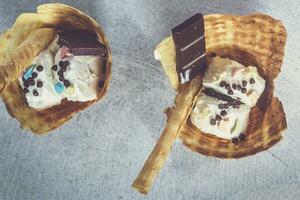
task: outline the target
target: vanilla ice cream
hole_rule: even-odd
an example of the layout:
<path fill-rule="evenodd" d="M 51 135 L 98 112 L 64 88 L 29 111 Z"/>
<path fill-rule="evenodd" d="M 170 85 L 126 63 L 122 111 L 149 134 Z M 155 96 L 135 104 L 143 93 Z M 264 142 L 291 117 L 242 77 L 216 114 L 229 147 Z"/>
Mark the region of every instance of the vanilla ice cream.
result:
<path fill-rule="evenodd" d="M 204 93 L 199 96 L 194 108 L 191 113 L 190 118 L 192 123 L 203 132 L 215 135 L 221 138 L 230 139 L 237 138 L 246 131 L 248 123 L 248 119 L 251 107 L 255 106 L 258 99 L 264 91 L 265 85 L 265 81 L 258 73 L 256 67 L 250 66 L 246 67 L 235 61 L 229 59 L 225 59 L 218 57 L 214 57 L 203 78 Z M 211 91 L 210 93 L 206 92 L 204 91 Z"/>
<path fill-rule="evenodd" d="M 20 84 L 24 92 L 26 100 L 29 106 L 38 109 L 45 109 L 60 104 L 61 100 L 65 98 L 71 101 L 81 101 L 81 102 L 93 100 L 97 98 L 97 90 L 99 70 L 101 63 L 100 56 L 75 56 L 69 51 L 67 47 L 58 45 L 58 35 L 54 41 L 33 60 L 31 65 L 26 69 L 19 78 Z"/>

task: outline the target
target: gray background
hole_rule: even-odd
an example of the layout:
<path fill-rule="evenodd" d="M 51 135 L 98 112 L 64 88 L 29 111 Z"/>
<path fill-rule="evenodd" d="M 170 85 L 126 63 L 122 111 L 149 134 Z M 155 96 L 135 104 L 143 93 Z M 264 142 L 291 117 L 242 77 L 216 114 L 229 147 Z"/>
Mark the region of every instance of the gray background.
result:
<path fill-rule="evenodd" d="M 44 199 L 151 199 L 156 200 L 173 199 L 232 199 L 236 200 L 247 199 L 300 199 L 300 147 L 299 126 L 300 110 L 299 105 L 300 91 L 299 70 L 300 56 L 299 52 L 300 8 L 300 1 L 257 1 L 253 0 L 205 1 L 157 0 L 153 1 L 139 0 L 73 1 L 63 1 L 78 8 L 94 17 L 103 27 L 111 44 L 113 55 L 113 77 L 108 94 L 103 101 L 78 114 L 75 118 L 60 128 L 45 136 L 34 136 L 28 131 L 21 130 L 17 121 L 10 117 L 1 100 L 0 109 L 0 200 L 21 199 L 29 200 Z M 276 81 L 276 94 L 282 100 L 287 117 L 288 129 L 284 135 L 284 140 L 270 150 L 251 157 L 238 160 L 222 160 L 203 156 L 189 151 L 178 140 L 175 144 L 173 150 L 148 196 L 144 197 L 131 188 L 131 184 L 138 173 L 164 127 L 165 121 L 163 110 L 172 103 L 175 94 L 172 90 L 159 64 L 153 57 L 153 51 L 156 44 L 170 33 L 170 28 L 197 12 L 207 13 L 226 13 L 245 14 L 255 12 L 262 12 L 282 20 L 288 31 L 286 54 L 281 74 Z M 47 1 L 34 1 L 0 0 L 0 32 L 10 27 L 20 13 L 34 11 L 36 6 Z"/>

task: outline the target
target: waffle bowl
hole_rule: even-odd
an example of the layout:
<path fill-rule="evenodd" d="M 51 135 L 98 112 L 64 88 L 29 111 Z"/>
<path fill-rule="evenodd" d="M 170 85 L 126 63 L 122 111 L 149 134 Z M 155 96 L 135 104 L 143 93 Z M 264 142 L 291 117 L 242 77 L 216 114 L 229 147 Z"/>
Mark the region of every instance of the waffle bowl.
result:
<path fill-rule="evenodd" d="M 24 13 L 19 16 L 13 26 L 0 35 L 0 84 L 1 96 L 10 115 L 15 118 L 20 122 L 22 128 L 29 129 L 36 134 L 41 134 L 46 133 L 60 126 L 69 120 L 78 112 L 98 101 L 106 94 L 111 76 L 111 66 L 112 60 L 110 48 L 107 39 L 102 30 L 95 20 L 79 10 L 69 6 L 55 3 L 56 4 L 44 4 L 37 7 L 37 13 Z M 106 68 L 99 71 L 103 72 L 97 76 L 104 81 L 104 86 L 97 91 L 97 99 L 85 102 L 74 102 L 64 99 L 60 104 L 44 110 L 37 110 L 27 105 L 18 80 L 19 75 L 38 54 L 42 50 L 51 42 L 54 37 L 56 30 L 84 30 L 95 33 L 98 37 L 98 40 L 104 44 L 107 49 Z"/>
<path fill-rule="evenodd" d="M 178 134 L 185 146 L 194 151 L 208 156 L 212 156 L 222 158 L 238 158 L 254 154 L 269 148 L 281 140 L 283 132 L 287 127 L 285 114 L 281 103 L 278 98 L 273 96 L 274 86 L 274 80 L 280 72 L 281 67 L 284 55 L 284 51 L 287 34 L 283 24 L 269 16 L 261 14 L 255 14 L 244 16 L 212 14 L 204 17 L 207 61 L 210 62 L 211 57 L 216 55 L 221 57 L 233 59 L 247 66 L 249 65 L 256 66 L 260 75 L 266 80 L 266 87 L 256 106 L 251 109 L 250 116 L 246 133 L 247 137 L 245 141 L 235 144 L 230 141 L 208 134 L 202 132 L 192 124 L 188 116 Z M 155 55 L 161 62 L 163 68 L 173 88 L 181 93 L 176 71 L 175 48 L 172 37 L 168 37 L 161 42 L 157 47 L 155 51 Z M 167 122 L 168 121 L 174 108 L 167 108 Z M 193 107 L 192 105 L 188 113 L 190 113 Z M 198 97 L 199 93 L 195 95 L 195 99 Z M 175 102 L 175 106 L 181 102 Z M 175 113 L 179 115 L 182 113 Z"/>

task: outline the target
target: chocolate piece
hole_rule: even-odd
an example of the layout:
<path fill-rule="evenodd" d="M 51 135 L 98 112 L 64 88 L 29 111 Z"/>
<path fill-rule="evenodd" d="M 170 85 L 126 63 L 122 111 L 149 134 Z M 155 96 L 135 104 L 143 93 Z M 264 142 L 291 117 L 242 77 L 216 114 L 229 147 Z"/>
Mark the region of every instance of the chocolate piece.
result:
<path fill-rule="evenodd" d="M 33 86 L 35 84 L 35 80 L 34 82 L 33 78 L 29 78 L 28 80 L 28 84 L 31 86 Z"/>
<path fill-rule="evenodd" d="M 247 93 L 247 89 L 246 88 L 242 88 L 241 91 L 243 94 Z"/>
<path fill-rule="evenodd" d="M 63 83 L 65 87 L 69 87 L 71 85 L 69 80 L 64 80 Z"/>
<path fill-rule="evenodd" d="M 63 76 L 63 70 L 62 72 L 61 70 L 57 72 L 58 77 L 59 76 Z"/>
<path fill-rule="evenodd" d="M 227 90 L 231 89 L 230 84 L 227 83 L 225 86 L 225 87 Z"/>
<path fill-rule="evenodd" d="M 204 22 L 202 14 L 198 13 L 185 21 L 181 24 L 172 29 L 172 34 L 176 49 L 176 68 L 178 76 L 180 83 L 184 83 L 189 81 L 193 79 L 196 75 L 205 71 L 206 67 L 206 56 L 205 52 L 206 46 L 205 47 L 204 26 Z"/>
<path fill-rule="evenodd" d="M 243 80 L 242 82 L 242 86 L 245 87 L 247 86 L 247 81 Z"/>
<path fill-rule="evenodd" d="M 215 119 L 218 121 L 222 120 L 221 119 L 221 116 L 220 115 L 216 115 Z"/>
<path fill-rule="evenodd" d="M 61 62 L 60 60 L 59 65 L 61 68 L 64 64 L 64 62 L 62 61 Z"/>
<path fill-rule="evenodd" d="M 221 100 L 229 102 L 231 100 L 235 100 L 231 97 L 217 92 L 213 89 L 211 88 L 205 88 L 203 91 L 203 93 L 207 94 L 206 95 L 214 97 Z"/>
<path fill-rule="evenodd" d="M 60 69 L 60 71 L 65 72 L 67 71 L 67 68 L 64 64 Z"/>
<path fill-rule="evenodd" d="M 37 87 L 40 88 L 43 86 L 43 82 L 39 80 L 38 82 L 37 80 Z"/>
<path fill-rule="evenodd" d="M 212 125 L 216 125 L 216 120 L 214 119 L 210 119 L 210 124 Z"/>
<path fill-rule="evenodd" d="M 70 65 L 70 62 L 68 61 L 64 61 L 63 64 L 64 67 L 66 67 Z"/>
<path fill-rule="evenodd" d="M 224 87 L 226 85 L 226 81 L 221 81 L 219 84 L 220 87 Z"/>
<path fill-rule="evenodd" d="M 43 66 L 42 65 L 38 65 L 36 69 L 38 69 L 36 70 L 40 72 L 43 71 Z"/>
<path fill-rule="evenodd" d="M 250 84 L 255 84 L 255 81 L 252 77 L 250 80 Z"/>
<path fill-rule="evenodd" d="M 226 114 L 228 113 L 224 110 L 222 110 L 220 114 L 222 116 L 228 115 Z"/>
<path fill-rule="evenodd" d="M 237 144 L 238 144 L 239 141 L 238 138 L 232 138 L 232 143 Z"/>
<path fill-rule="evenodd" d="M 241 84 L 240 86 L 239 84 L 237 87 L 238 90 L 241 90 L 242 88 Z"/>
<path fill-rule="evenodd" d="M 26 80 L 24 82 L 23 80 L 24 87 L 28 88 L 29 86 L 29 82 L 30 81 Z"/>
<path fill-rule="evenodd" d="M 78 30 L 72 30 L 68 31 L 58 32 L 59 37 L 59 41 L 60 45 L 65 45 L 70 49 L 72 54 L 75 55 L 89 55 L 102 56 L 106 56 L 106 48 L 102 43 L 98 41 L 98 39 L 97 35 L 86 31 Z"/>
<path fill-rule="evenodd" d="M 24 88 L 23 91 L 25 94 L 28 93 L 29 93 L 29 89 L 28 88 Z"/>
<path fill-rule="evenodd" d="M 224 104 L 220 103 L 218 106 L 219 109 L 224 109 Z"/>
<path fill-rule="evenodd" d="M 57 71 L 57 65 L 53 65 L 51 69 L 54 71 Z"/>
<path fill-rule="evenodd" d="M 98 83 L 98 87 L 101 88 L 103 88 L 104 84 L 104 81 L 100 80 Z"/>
<path fill-rule="evenodd" d="M 239 105 L 238 104 L 234 104 L 233 107 L 234 108 L 239 109 Z"/>
<path fill-rule="evenodd" d="M 232 89 L 236 90 L 237 89 L 237 85 L 236 84 L 232 84 Z"/>
<path fill-rule="evenodd" d="M 33 79 L 37 77 L 38 75 L 35 71 L 34 73 L 33 71 L 32 76 Z"/>
<path fill-rule="evenodd" d="M 230 95 L 233 95 L 234 94 L 233 90 L 229 89 L 227 93 Z"/>
<path fill-rule="evenodd" d="M 244 141 L 246 139 L 246 135 L 242 133 L 239 135 L 239 137 L 240 141 Z"/>
<path fill-rule="evenodd" d="M 36 91 L 38 90 L 33 90 L 33 94 L 34 96 L 38 96 L 40 94 Z"/>
<path fill-rule="evenodd" d="M 63 82 L 65 80 L 64 76 L 59 76 L 59 81 Z"/>
<path fill-rule="evenodd" d="M 224 106 L 225 109 L 228 109 L 229 108 L 229 104 L 227 103 L 225 103 Z"/>

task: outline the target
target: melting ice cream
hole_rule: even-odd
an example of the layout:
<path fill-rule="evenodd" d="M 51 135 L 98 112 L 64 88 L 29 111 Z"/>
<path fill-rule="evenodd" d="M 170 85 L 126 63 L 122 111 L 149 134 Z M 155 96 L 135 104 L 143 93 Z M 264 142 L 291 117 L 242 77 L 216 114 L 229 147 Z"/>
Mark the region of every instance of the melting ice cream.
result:
<path fill-rule="evenodd" d="M 203 81 L 204 90 L 206 94 L 202 94 L 197 100 L 195 107 L 191 114 L 191 122 L 203 132 L 213 134 L 219 137 L 227 139 L 233 139 L 237 138 L 246 130 L 248 122 L 248 118 L 251 108 L 256 105 L 258 99 L 264 91 L 265 85 L 265 81 L 258 73 L 256 67 L 250 66 L 246 67 L 235 61 L 229 59 L 225 59 L 218 57 L 214 57 L 204 76 Z"/>
<path fill-rule="evenodd" d="M 81 101 L 81 102 L 93 100 L 97 98 L 97 93 L 99 77 L 99 70 L 102 63 L 100 56 L 94 55 L 73 55 L 70 49 L 65 45 L 59 45 L 58 35 L 55 40 L 33 60 L 31 66 L 30 65 L 19 78 L 20 84 L 24 92 L 27 102 L 29 106 L 38 109 L 45 109 L 61 103 L 62 99 L 65 98 L 70 101 Z"/>

